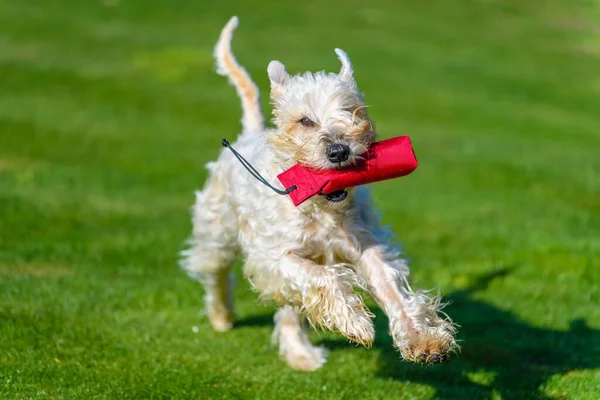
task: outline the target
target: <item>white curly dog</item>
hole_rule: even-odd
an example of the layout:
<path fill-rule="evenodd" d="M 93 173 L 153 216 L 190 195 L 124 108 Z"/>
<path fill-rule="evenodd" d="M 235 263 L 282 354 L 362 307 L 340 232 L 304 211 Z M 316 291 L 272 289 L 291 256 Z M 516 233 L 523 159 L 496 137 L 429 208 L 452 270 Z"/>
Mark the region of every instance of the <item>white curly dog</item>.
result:
<path fill-rule="evenodd" d="M 355 288 L 371 294 L 389 318 L 391 335 L 403 358 L 420 363 L 437 363 L 445 360 L 448 353 L 457 348 L 454 325 L 442 311 L 439 297 L 428 297 L 423 291 L 413 291 L 408 283 L 409 269 L 399 250 L 390 244 L 388 232 L 381 228 L 367 189 L 360 187 L 310 199 L 296 208 L 287 196 L 280 196 L 251 177 L 230 151 L 224 150 L 216 162 L 208 163 L 209 176 L 202 191 L 198 191 L 193 209 L 193 235 L 190 248 L 183 252 L 182 268 L 204 284 L 206 309 L 212 327 L 217 331 L 227 331 L 233 327 L 231 267 L 239 251 L 245 256 L 244 274 L 263 300 L 274 302 L 280 308 L 275 315 L 275 338 L 279 340 L 280 354 L 293 369 L 315 370 L 326 362 L 326 349 L 311 344 L 303 327 L 304 316 L 313 325 L 338 332 L 353 341 L 370 347 L 375 337 L 372 317 Z M 268 65 L 275 129 L 266 129 L 260 108 L 258 89 L 246 71 L 238 64 L 231 51 L 231 39 L 239 20 L 234 16 L 223 29 L 215 49 L 215 56 L 219 73 L 228 77 L 240 96 L 243 109 L 242 132 L 233 146 L 268 180 L 274 183 L 278 174 L 297 163 L 320 169 L 340 168 L 354 163 L 376 138 L 375 130 L 353 76 L 353 68 L 347 54 L 339 49 L 334 50 L 342 63 L 340 73 L 311 72 L 290 76 L 281 62 L 271 61 Z"/>

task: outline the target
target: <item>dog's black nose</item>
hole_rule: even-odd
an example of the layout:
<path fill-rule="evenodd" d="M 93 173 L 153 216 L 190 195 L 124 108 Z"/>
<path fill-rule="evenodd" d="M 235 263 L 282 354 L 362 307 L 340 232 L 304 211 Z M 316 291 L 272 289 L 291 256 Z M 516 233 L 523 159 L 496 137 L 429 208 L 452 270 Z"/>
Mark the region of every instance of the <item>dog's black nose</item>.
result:
<path fill-rule="evenodd" d="M 342 144 L 334 144 L 327 147 L 326 152 L 328 158 L 330 162 L 336 163 L 340 163 L 345 161 L 348 159 L 350 152 L 349 146 Z"/>

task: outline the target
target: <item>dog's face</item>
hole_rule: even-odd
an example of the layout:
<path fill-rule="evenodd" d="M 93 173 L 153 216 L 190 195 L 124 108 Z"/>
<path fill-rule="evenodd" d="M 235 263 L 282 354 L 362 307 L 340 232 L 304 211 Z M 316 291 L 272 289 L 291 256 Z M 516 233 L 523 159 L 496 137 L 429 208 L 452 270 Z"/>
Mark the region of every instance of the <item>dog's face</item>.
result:
<path fill-rule="evenodd" d="M 269 136 L 269 142 L 278 152 L 288 159 L 316 169 L 326 169 L 341 168 L 355 163 L 366 151 L 370 143 L 374 142 L 376 134 L 363 102 L 363 96 L 357 89 L 353 76 L 352 66 L 348 57 L 342 50 L 336 49 L 337 54 L 342 63 L 341 71 L 337 74 L 321 72 L 290 76 L 281 62 L 273 61 L 269 64 L 268 72 L 271 83 L 271 99 L 274 109 L 274 121 L 279 131 Z"/>

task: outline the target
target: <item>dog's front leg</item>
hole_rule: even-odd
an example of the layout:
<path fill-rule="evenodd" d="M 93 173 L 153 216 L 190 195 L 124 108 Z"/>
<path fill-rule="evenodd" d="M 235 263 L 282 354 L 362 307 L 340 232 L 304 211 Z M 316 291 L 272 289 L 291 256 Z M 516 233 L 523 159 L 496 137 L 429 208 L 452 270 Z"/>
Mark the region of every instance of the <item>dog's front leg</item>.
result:
<path fill-rule="evenodd" d="M 399 349 L 403 358 L 411 361 L 423 363 L 437 363 L 445 360 L 449 351 L 455 350 L 457 346 L 454 336 L 455 332 L 454 326 L 447 316 L 440 312 L 441 305 L 439 297 L 430 297 L 421 291 L 413 292 L 408 283 L 409 268 L 406 262 L 400 258 L 398 253 L 386 245 L 378 245 L 366 244 L 357 264 L 357 271 L 380 306 L 389 318 L 390 324 L 390 333 L 393 338 L 395 346 Z"/>
<path fill-rule="evenodd" d="M 330 330 L 337 331 L 352 341 L 369 347 L 373 343 L 375 333 L 370 314 L 359 295 L 354 292 L 353 288 L 357 282 L 355 273 L 345 264 L 321 265 L 295 255 L 288 255 L 282 262 L 282 271 L 287 271 L 290 281 L 296 282 L 301 296 L 302 310 L 312 325 L 320 325 Z"/>
<path fill-rule="evenodd" d="M 302 312 L 313 326 L 319 326 L 338 332 L 353 341 L 367 346 L 371 345 L 374 339 L 374 329 L 371 319 L 372 315 L 365 306 L 360 296 L 352 290 L 358 281 L 355 272 L 345 264 L 321 265 L 292 253 L 289 253 L 276 261 L 270 274 L 250 273 L 254 285 L 264 296 L 273 298 L 282 305 L 291 304 L 300 306 Z"/>

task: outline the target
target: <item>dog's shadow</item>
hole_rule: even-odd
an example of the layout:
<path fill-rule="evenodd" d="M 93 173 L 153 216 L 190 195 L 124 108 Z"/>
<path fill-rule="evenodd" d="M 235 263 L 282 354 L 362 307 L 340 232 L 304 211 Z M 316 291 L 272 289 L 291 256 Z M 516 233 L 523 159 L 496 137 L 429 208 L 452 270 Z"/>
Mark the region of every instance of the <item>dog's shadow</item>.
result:
<path fill-rule="evenodd" d="M 543 394 L 540 389 L 552 376 L 578 370 L 600 368 L 600 330 L 590 329 L 583 320 L 573 320 L 568 330 L 564 331 L 535 327 L 526 323 L 510 313 L 473 297 L 475 293 L 486 288 L 492 281 L 510 273 L 510 269 L 503 269 L 481 277 L 470 287 L 444 296 L 451 304 L 446 310 L 460 327 L 459 332 L 462 348 L 461 353 L 445 364 L 428 367 L 403 362 L 393 348 L 391 338 L 388 334 L 387 317 L 378 309 L 374 308 L 377 336 L 374 346 L 380 353 L 380 366 L 378 374 L 383 377 L 429 385 L 436 389 L 438 399 L 486 399 L 497 396 L 506 399 L 519 398 L 565 398 L 562 393 L 552 397 Z M 321 340 L 322 344 L 333 351 L 337 349 L 361 349 L 341 338 L 334 340 Z M 248 322 L 240 321 L 240 325 L 261 325 L 271 323 L 271 317 L 251 317 Z"/>
<path fill-rule="evenodd" d="M 590 329 L 583 320 L 573 320 L 567 332 L 531 326 L 510 313 L 473 297 L 475 293 L 486 288 L 492 281 L 510 273 L 510 269 L 503 269 L 481 277 L 468 288 L 444 296 L 451 304 L 446 310 L 460 327 L 459 332 L 462 348 L 461 353 L 447 364 L 425 367 L 401 361 L 397 352 L 393 350 L 391 337 L 387 333 L 387 318 L 379 309 L 374 310 L 377 335 L 375 347 L 380 350 L 380 375 L 400 380 L 428 384 L 436 389 L 438 398 L 449 399 L 486 399 L 499 394 L 503 399 L 522 398 L 550 398 L 539 390 L 553 375 L 584 369 L 600 368 L 600 330 Z M 332 348 L 349 346 L 345 341 L 326 341 L 326 347 Z"/>

